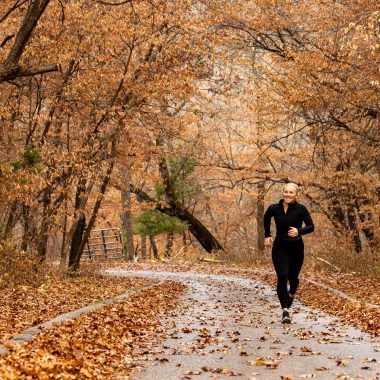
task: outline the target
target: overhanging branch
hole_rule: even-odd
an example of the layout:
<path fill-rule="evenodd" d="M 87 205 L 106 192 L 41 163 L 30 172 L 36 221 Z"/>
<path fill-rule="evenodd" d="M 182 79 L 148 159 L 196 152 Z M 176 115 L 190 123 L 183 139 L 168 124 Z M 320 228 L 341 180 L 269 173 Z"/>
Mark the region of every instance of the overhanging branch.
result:
<path fill-rule="evenodd" d="M 21 68 L 18 64 L 10 65 L 6 65 L 0 66 L 0 82 L 12 80 L 21 77 L 32 76 L 45 73 L 52 72 L 60 71 L 60 66 L 57 64 L 53 64 L 45 66 L 38 67 L 32 68 Z"/>
<path fill-rule="evenodd" d="M 115 2 L 103 0 L 95 0 L 99 3 L 106 5 L 117 6 L 125 4 L 130 3 L 133 1 L 131 0 L 124 0 L 119 2 Z"/>
<path fill-rule="evenodd" d="M 18 77 L 29 76 L 30 76 L 52 72 L 60 71 L 60 66 L 57 64 L 52 64 L 50 65 L 33 68 L 27 69 L 20 69 L 19 74 L 18 72 Z"/>

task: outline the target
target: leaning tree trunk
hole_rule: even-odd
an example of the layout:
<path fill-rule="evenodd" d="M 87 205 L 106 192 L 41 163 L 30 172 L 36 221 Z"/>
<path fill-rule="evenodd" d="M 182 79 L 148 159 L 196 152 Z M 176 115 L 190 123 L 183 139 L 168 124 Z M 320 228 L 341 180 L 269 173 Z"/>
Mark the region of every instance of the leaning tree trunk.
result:
<path fill-rule="evenodd" d="M 190 232 L 191 232 L 205 250 L 209 253 L 215 251 L 224 250 L 223 247 L 208 229 L 195 216 L 182 206 L 181 201 L 176 198 L 174 188 L 165 159 L 160 161 L 159 167 L 160 173 L 162 177 L 166 196 L 166 200 L 170 206 L 171 210 L 169 214 L 178 217 L 179 219 L 188 223 Z M 159 207 L 157 209 L 161 211 Z"/>
<path fill-rule="evenodd" d="M 224 251 L 223 246 L 219 242 L 201 221 L 194 216 L 190 211 L 182 207 L 180 203 L 172 201 L 169 205 L 171 207 L 164 207 L 160 205 L 156 205 L 156 210 L 161 212 L 170 216 L 175 216 L 181 220 L 187 222 L 189 226 L 189 230 L 193 236 L 197 239 L 201 246 L 209 253 L 220 250 Z M 136 187 L 131 185 L 131 191 L 135 193 L 139 198 L 147 202 L 154 202 L 156 201 L 146 193 L 140 189 Z"/>
<path fill-rule="evenodd" d="M 177 206 L 180 205 L 175 205 L 172 209 L 166 210 L 158 208 L 158 210 L 177 217 L 181 220 L 189 224 L 189 230 L 198 241 L 201 245 L 208 253 L 212 253 L 214 251 L 224 250 L 223 246 L 219 242 L 213 235 L 204 225 L 201 221 L 200 221 L 191 213 L 187 209 L 183 209 Z"/>

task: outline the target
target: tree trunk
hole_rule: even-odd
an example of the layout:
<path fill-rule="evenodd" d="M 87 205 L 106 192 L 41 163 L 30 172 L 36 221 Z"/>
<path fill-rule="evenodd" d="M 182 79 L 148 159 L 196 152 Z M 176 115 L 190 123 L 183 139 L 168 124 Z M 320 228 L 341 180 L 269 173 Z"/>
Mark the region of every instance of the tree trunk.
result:
<path fill-rule="evenodd" d="M 13 229 L 21 217 L 21 213 L 23 213 L 23 205 L 18 203 L 17 201 L 16 201 L 11 204 L 7 217 L 4 220 L 3 233 L 1 237 L 1 239 L 7 239 Z"/>
<path fill-rule="evenodd" d="M 265 250 L 264 241 L 265 236 L 264 225 L 264 199 L 266 191 L 265 190 L 265 184 L 264 182 L 260 182 L 257 187 L 258 191 L 257 202 L 257 211 L 256 215 L 257 225 L 257 245 L 259 254 L 263 254 Z"/>
<path fill-rule="evenodd" d="M 356 253 L 360 253 L 362 250 L 362 245 L 360 237 L 359 232 L 357 229 L 355 213 L 355 209 L 351 206 L 349 206 L 347 215 L 348 223 L 348 224 L 350 231 L 353 235 L 354 244 Z"/>
<path fill-rule="evenodd" d="M 191 212 L 184 208 L 178 203 L 173 202 L 169 205 L 172 207 L 164 207 L 158 204 L 156 207 L 157 210 L 170 216 L 176 216 L 181 220 L 187 222 L 189 226 L 189 230 L 207 252 L 210 253 L 214 251 L 224 251 L 224 248 L 208 229 L 204 226 L 202 222 L 197 219 Z M 155 200 L 151 198 L 148 194 L 141 190 L 131 185 L 131 191 L 135 193 L 139 198 L 144 200 L 148 202 L 154 202 Z"/>
<path fill-rule="evenodd" d="M 152 236 L 149 236 L 149 239 L 151 247 L 153 251 L 153 254 L 155 259 L 159 259 L 159 256 L 157 247 L 154 236 L 150 235 Z"/>
<path fill-rule="evenodd" d="M 10 205 L 11 206 L 6 206 L 2 216 L 1 224 L 0 239 L 1 240 L 5 239 L 8 234 L 10 230 L 12 225 L 12 221 L 14 220 L 15 214 L 17 207 L 17 203 L 15 202 Z"/>
<path fill-rule="evenodd" d="M 187 222 L 189 225 L 189 230 L 198 241 L 201 245 L 208 253 L 212 253 L 214 251 L 224 250 L 223 246 L 219 242 L 213 235 L 204 225 L 201 221 L 200 221 L 186 209 L 182 209 L 177 208 L 175 209 L 168 210 L 169 215 L 177 216 L 180 220 Z"/>
<path fill-rule="evenodd" d="M 30 241 L 30 237 L 31 233 L 30 232 L 30 228 L 29 210 L 29 206 L 23 205 L 21 206 L 22 210 L 22 216 L 23 232 L 21 245 L 20 249 L 26 252 Z"/>
<path fill-rule="evenodd" d="M 69 265 L 69 271 L 77 271 L 80 265 L 80 261 L 86 242 L 90 235 L 92 229 L 95 223 L 96 218 L 103 199 L 104 194 L 109 183 L 111 174 L 113 170 L 114 164 L 114 156 L 116 147 L 116 143 L 114 140 L 112 143 L 112 149 L 111 154 L 112 160 L 103 179 L 103 181 L 96 201 L 93 209 L 92 214 L 87 227 L 84 234 L 81 242 L 75 254 L 75 257 L 73 261 L 72 265 Z"/>
<path fill-rule="evenodd" d="M 124 183 L 124 188 L 121 192 L 122 208 L 122 216 L 123 230 L 125 233 L 124 252 L 127 252 L 127 256 L 129 260 L 134 260 L 134 250 L 133 231 L 132 220 L 131 203 L 130 180 L 131 182 L 130 170 L 128 169 L 123 173 Z"/>
<path fill-rule="evenodd" d="M 164 256 L 167 258 L 169 258 L 170 257 L 172 253 L 172 249 L 174 241 L 174 237 L 173 233 L 168 233 L 167 235 L 167 239 Z"/>
<path fill-rule="evenodd" d="M 79 181 L 77 187 L 75 197 L 75 208 L 74 219 L 71 226 L 69 231 L 66 235 L 65 241 L 63 242 L 63 246 L 61 250 L 61 256 L 60 265 L 62 268 L 66 268 L 68 261 L 73 254 L 72 251 L 72 247 L 74 240 L 79 240 L 78 236 L 73 237 L 78 234 L 81 228 L 79 227 L 84 216 L 84 210 L 90 193 L 93 187 L 94 183 L 92 180 L 86 188 L 86 180 L 83 176 Z"/>
<path fill-rule="evenodd" d="M 179 218 L 179 219 L 188 223 L 190 232 L 191 232 L 205 250 L 209 253 L 215 251 L 224 250 L 223 246 L 218 241 L 208 229 L 193 215 L 185 208 L 181 204 L 180 200 L 176 199 L 175 193 L 167 165 L 164 159 L 160 161 L 159 169 L 162 177 L 165 190 L 166 199 L 171 209 L 169 210 L 157 207 L 158 210 L 168 214 Z"/>
<path fill-rule="evenodd" d="M 332 211 L 331 213 L 336 220 L 343 226 L 346 225 L 345 219 L 344 212 L 338 200 L 333 198 L 331 201 L 333 205 Z"/>
<path fill-rule="evenodd" d="M 60 259 L 61 261 L 64 254 L 64 248 L 66 243 L 67 235 L 67 226 L 68 216 L 67 205 L 68 201 L 66 195 L 65 197 L 64 216 L 62 230 L 62 242 L 60 255 Z"/>
<path fill-rule="evenodd" d="M 81 212 L 78 217 L 77 223 L 76 223 L 71 242 L 71 244 L 69 256 L 69 264 L 68 262 L 69 267 L 73 266 L 75 262 L 76 254 L 78 251 L 83 239 L 83 235 L 85 230 L 85 225 L 86 219 L 84 213 Z"/>
<path fill-rule="evenodd" d="M 48 234 L 49 226 L 50 224 L 48 220 L 42 220 L 39 235 L 37 247 L 38 257 L 39 255 L 39 260 L 42 262 L 46 260 L 47 248 L 48 239 L 49 235 Z"/>
<path fill-rule="evenodd" d="M 50 188 L 46 188 L 44 191 L 42 200 L 43 206 L 40 229 L 38 236 L 37 246 L 37 250 L 40 260 L 43 261 L 46 259 L 47 244 L 48 238 L 48 232 L 50 224 L 50 216 L 54 213 L 49 208 L 51 205 L 51 192 L 52 192 Z"/>
<path fill-rule="evenodd" d="M 142 260 L 146 260 L 147 258 L 147 248 L 146 243 L 147 241 L 146 236 L 141 234 L 141 256 Z"/>

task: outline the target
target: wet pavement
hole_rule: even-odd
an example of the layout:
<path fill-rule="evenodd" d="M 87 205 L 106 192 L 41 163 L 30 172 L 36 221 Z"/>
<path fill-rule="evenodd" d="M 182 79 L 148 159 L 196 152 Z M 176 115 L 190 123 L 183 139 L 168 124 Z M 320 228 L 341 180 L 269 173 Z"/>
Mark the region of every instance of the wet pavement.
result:
<path fill-rule="evenodd" d="M 232 377 L 240 379 L 281 379 L 286 380 L 310 378 L 323 379 L 380 379 L 380 340 L 351 327 L 344 327 L 334 318 L 319 311 L 308 308 L 295 300 L 291 310 L 292 323 L 288 325 L 280 324 L 281 310 L 274 290 L 260 282 L 228 276 L 180 273 L 137 271 L 108 270 L 108 274 L 143 276 L 164 280 L 169 279 L 182 282 L 188 286 L 188 290 L 181 298 L 181 307 L 174 318 L 169 315 L 165 324 L 172 326 L 168 332 L 169 337 L 156 352 L 154 356 L 149 355 L 140 363 L 146 367 L 131 377 L 136 380 L 155 379 L 159 380 L 190 379 L 228 379 Z"/>

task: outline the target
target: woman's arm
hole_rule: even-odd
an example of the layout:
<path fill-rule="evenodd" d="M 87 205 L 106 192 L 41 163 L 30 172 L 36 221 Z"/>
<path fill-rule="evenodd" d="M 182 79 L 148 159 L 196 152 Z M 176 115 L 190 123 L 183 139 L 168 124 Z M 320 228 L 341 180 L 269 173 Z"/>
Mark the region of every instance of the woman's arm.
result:
<path fill-rule="evenodd" d="M 266 211 L 264 215 L 264 222 L 265 238 L 270 237 L 271 237 L 270 224 L 271 226 L 271 219 L 273 215 L 273 212 L 271 206 L 269 206 Z"/>
<path fill-rule="evenodd" d="M 302 215 L 303 221 L 305 224 L 305 226 L 297 229 L 299 235 L 303 235 L 311 233 L 314 231 L 314 224 L 312 219 L 306 207 L 304 207 L 304 211 Z"/>

